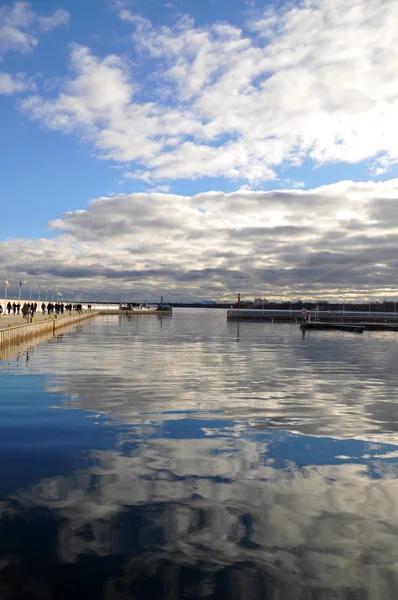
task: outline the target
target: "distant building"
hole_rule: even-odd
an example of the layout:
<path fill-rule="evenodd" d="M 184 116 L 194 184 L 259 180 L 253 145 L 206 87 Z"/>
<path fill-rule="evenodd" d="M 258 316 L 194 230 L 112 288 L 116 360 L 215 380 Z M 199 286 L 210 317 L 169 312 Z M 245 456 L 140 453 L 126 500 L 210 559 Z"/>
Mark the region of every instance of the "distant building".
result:
<path fill-rule="evenodd" d="M 254 305 L 263 305 L 268 304 L 268 299 L 266 299 L 258 298 L 254 300 Z"/>
<path fill-rule="evenodd" d="M 211 300 L 204 300 L 200 302 L 200 304 L 205 305 L 212 305 L 216 304 L 216 302 Z"/>

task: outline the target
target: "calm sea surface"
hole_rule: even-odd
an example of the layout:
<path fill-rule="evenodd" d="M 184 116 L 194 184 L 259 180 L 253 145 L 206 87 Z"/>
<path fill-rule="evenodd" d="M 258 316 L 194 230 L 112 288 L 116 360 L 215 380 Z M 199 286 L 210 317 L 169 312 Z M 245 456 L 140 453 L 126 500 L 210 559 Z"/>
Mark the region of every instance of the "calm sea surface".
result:
<path fill-rule="evenodd" d="M 175 310 L 172 318 L 111 316 L 94 319 L 59 336 L 1 354 L 0 369 L 0 600 L 159 599 L 395 600 L 398 596 L 398 336 L 392 333 L 354 334 L 321 330 L 303 338 L 297 324 L 227 323 L 225 310 Z"/>

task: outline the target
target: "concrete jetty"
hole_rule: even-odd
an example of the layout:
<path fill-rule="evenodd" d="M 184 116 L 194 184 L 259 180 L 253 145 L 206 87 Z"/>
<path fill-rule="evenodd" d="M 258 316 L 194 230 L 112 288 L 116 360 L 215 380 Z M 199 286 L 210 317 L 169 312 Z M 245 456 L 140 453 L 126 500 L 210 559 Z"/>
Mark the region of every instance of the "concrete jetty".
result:
<path fill-rule="evenodd" d="M 398 313 L 354 311 L 318 311 L 312 310 L 305 313 L 307 322 L 314 322 L 321 321 L 325 323 L 349 323 L 361 325 L 371 323 L 380 324 L 389 323 L 398 325 Z M 283 310 L 239 309 L 227 310 L 227 320 L 244 321 L 302 322 L 303 315 L 301 310 Z"/>
<path fill-rule="evenodd" d="M 172 316 L 172 311 L 167 311 L 141 310 L 137 311 L 114 309 L 107 309 L 103 310 L 88 310 L 81 313 L 71 312 L 64 312 L 64 315 L 50 315 L 39 312 L 34 314 L 33 322 L 29 321 L 20 314 L 4 314 L 0 316 L 0 347 L 1 349 L 10 344 L 16 344 L 32 338 L 49 334 L 54 335 L 56 331 L 64 327 L 77 324 L 85 320 L 101 315 L 107 315 L 128 316 L 134 318 L 140 317 L 142 315 L 155 315 L 158 317 L 168 317 Z"/>
<path fill-rule="evenodd" d="M 69 332 L 73 332 L 78 327 L 73 322 L 68 325 L 63 324 L 62 328 L 58 328 L 54 331 L 51 330 L 47 332 L 39 334 L 35 333 L 35 335 L 29 338 L 14 342 L 3 344 L 5 345 L 0 345 L 0 363 L 11 360 L 15 356 L 23 353 L 29 356 L 33 347 L 48 341 L 55 340 L 60 337 Z"/>
<path fill-rule="evenodd" d="M 9 344 L 14 344 L 39 336 L 50 333 L 55 334 L 55 332 L 64 327 L 70 325 L 74 325 L 96 316 L 100 313 L 96 311 L 88 311 L 80 314 L 68 314 L 56 317 L 55 315 L 47 316 L 39 314 L 33 318 L 33 322 L 29 323 L 20 315 L 2 315 L 0 318 L 0 349 Z"/>

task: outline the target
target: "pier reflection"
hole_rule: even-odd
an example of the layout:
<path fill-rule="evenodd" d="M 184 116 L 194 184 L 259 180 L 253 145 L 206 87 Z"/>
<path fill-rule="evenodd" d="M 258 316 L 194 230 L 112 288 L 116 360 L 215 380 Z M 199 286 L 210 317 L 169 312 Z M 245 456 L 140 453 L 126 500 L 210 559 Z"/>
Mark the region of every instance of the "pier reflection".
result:
<path fill-rule="evenodd" d="M 29 357 L 32 355 L 35 348 L 47 342 L 54 341 L 54 343 L 61 343 L 64 336 L 72 332 L 77 334 L 81 332 L 84 325 L 71 324 L 71 325 L 62 327 L 62 330 L 53 332 L 44 333 L 18 343 L 11 343 L 0 346 L 0 366 L 4 368 L 7 361 L 16 360 L 18 365 L 24 355 L 26 358 L 26 362 L 29 362 Z"/>
<path fill-rule="evenodd" d="M 36 348 L 40 346 L 40 344 L 54 340 L 59 342 L 63 335 L 63 333 L 56 334 L 50 333 L 46 333 L 28 340 L 15 344 L 16 343 L 0 346 L 0 373 L 5 374 L 10 374 L 16 368 L 23 366 L 27 367 L 34 354 Z"/>

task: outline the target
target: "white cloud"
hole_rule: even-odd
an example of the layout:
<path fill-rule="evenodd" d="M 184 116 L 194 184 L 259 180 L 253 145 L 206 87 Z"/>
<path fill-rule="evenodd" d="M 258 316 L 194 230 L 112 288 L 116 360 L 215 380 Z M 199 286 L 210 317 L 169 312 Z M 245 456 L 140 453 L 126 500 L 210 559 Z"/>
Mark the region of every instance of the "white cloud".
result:
<path fill-rule="evenodd" d="M 146 20 L 119 5 L 121 19 L 134 25 L 133 42 L 148 70 L 145 79 L 118 57 L 96 58 L 86 49 L 75 47 L 72 52 L 73 75 L 55 99 L 33 97 L 22 106 L 26 112 L 52 129 L 69 132 L 75 131 L 92 142 L 101 157 L 126 162 L 137 161 L 137 172 L 164 179 L 220 176 L 234 179 L 243 178 L 253 182 L 276 177 L 281 166 L 298 165 L 307 157 L 319 164 L 341 161 L 355 163 L 372 158 L 384 168 L 398 161 L 398 142 L 395 133 L 398 116 L 398 90 L 395 74 L 398 67 L 398 5 L 384 0 L 317 0 L 282 9 L 269 9 L 244 29 L 223 22 L 197 28 L 190 18 L 184 18 L 173 27 L 154 27 Z M 109 102 L 94 102 L 94 96 L 103 94 L 105 89 Z M 92 82 L 91 86 L 83 85 L 86 78 Z"/>
<path fill-rule="evenodd" d="M 69 22 L 69 14 L 66 10 L 62 9 L 57 9 L 52 15 L 48 16 L 42 16 L 37 18 L 41 31 L 50 31 L 55 28 L 62 25 L 67 26 Z"/>
<path fill-rule="evenodd" d="M 68 82 L 60 95 L 54 100 L 43 101 L 39 96 L 33 96 L 22 102 L 22 108 L 30 113 L 33 118 L 41 120 L 51 129 L 60 130 L 67 132 L 78 131 L 84 136 L 95 141 L 97 148 L 104 157 L 119 160 L 131 160 L 154 155 L 160 148 L 159 143 L 151 141 L 150 136 L 154 118 L 150 116 L 153 108 L 150 104 L 144 105 L 134 104 L 132 100 L 134 87 L 129 81 L 122 60 L 115 55 L 111 55 L 102 60 L 93 57 L 85 47 L 75 45 L 72 50 L 71 61 L 72 68 L 76 71 L 76 77 Z"/>
<path fill-rule="evenodd" d="M 7 73 L 0 73 L 0 94 L 6 95 L 10 95 L 28 90 L 32 90 L 35 86 L 32 80 L 27 80 L 23 74 L 11 75 Z"/>
<path fill-rule="evenodd" d="M 68 24 L 69 16 L 68 11 L 61 9 L 57 9 L 51 16 L 39 16 L 32 10 L 30 2 L 16 2 L 11 6 L 6 6 L 0 7 L 0 61 L 6 52 L 16 51 L 22 54 L 28 54 L 32 52 L 39 42 L 37 35 L 41 31 L 45 32 L 49 31 L 58 26 Z"/>
<path fill-rule="evenodd" d="M 101 198 L 91 202 L 87 209 L 66 213 L 50 223 L 49 228 L 57 234 L 50 240 L 11 240 L 0 243 L 0 254 L 7 271 L 38 277 L 57 286 L 77 286 L 81 289 L 125 295 L 134 280 L 134 293 L 138 296 L 148 293 L 162 295 L 166 289 L 171 298 L 235 298 L 237 287 L 248 296 L 302 296 L 331 297 L 345 293 L 362 298 L 395 296 L 395 282 L 398 276 L 396 210 L 398 198 L 398 179 L 385 182 L 342 182 L 309 190 L 289 189 L 260 192 L 242 188 L 234 193 L 212 192 L 184 196 L 157 191 Z"/>

